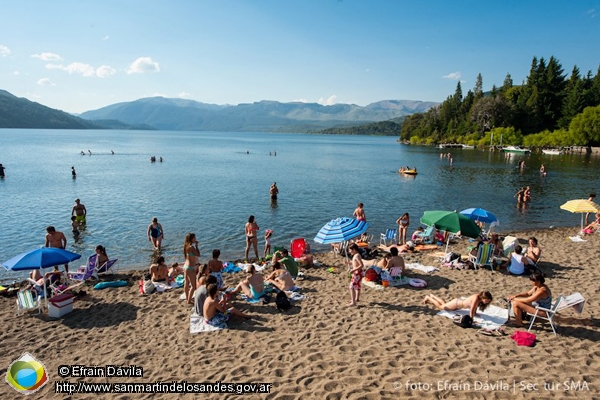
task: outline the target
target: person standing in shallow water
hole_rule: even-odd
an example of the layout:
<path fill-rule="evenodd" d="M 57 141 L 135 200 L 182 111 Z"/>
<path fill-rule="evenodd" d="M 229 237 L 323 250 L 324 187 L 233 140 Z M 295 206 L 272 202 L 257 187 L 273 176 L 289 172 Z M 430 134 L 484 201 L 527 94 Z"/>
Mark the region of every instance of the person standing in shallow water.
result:
<path fill-rule="evenodd" d="M 270 189 L 270 194 L 271 200 L 277 200 L 278 195 L 279 191 L 275 181 L 271 186 Z"/>
<path fill-rule="evenodd" d="M 75 179 L 77 174 L 76 173 L 74 166 L 72 166 L 72 178 Z"/>
<path fill-rule="evenodd" d="M 362 203 L 358 203 L 358 205 L 356 209 L 354 211 L 353 215 L 357 220 L 366 222 L 366 216 L 364 210 L 364 204 Z"/>
<path fill-rule="evenodd" d="M 1 163 L 0 166 L 0 178 L 5 178 L 5 168 Z"/>

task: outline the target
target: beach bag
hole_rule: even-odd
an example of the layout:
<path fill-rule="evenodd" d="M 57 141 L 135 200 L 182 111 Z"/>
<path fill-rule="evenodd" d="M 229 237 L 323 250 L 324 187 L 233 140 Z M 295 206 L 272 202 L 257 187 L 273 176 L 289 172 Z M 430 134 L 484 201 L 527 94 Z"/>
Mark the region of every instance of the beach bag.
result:
<path fill-rule="evenodd" d="M 154 284 L 151 280 L 148 280 L 144 282 L 143 287 L 143 293 L 146 294 L 150 294 L 157 290 Z"/>
<path fill-rule="evenodd" d="M 526 331 L 515 331 L 510 337 L 516 342 L 518 346 L 524 346 L 533 347 L 535 343 L 536 339 L 536 335 Z"/>
<path fill-rule="evenodd" d="M 373 268 L 369 268 L 366 272 L 364 277 L 366 281 L 372 281 L 374 282 L 381 281 L 381 279 L 379 275 L 375 269 Z"/>
<path fill-rule="evenodd" d="M 457 253 L 451 252 L 450 252 L 445 255 L 444 262 L 449 263 L 450 263 L 455 260 L 461 258 L 461 255 Z"/>
<path fill-rule="evenodd" d="M 468 328 L 472 327 L 473 323 L 473 319 L 468 315 L 457 315 L 453 317 L 453 322 L 457 325 L 461 326 L 463 328 Z"/>
<path fill-rule="evenodd" d="M 275 301 L 276 306 L 278 310 L 282 312 L 290 309 L 291 307 L 291 303 L 286 294 L 284 291 L 279 291 L 276 296 Z"/>

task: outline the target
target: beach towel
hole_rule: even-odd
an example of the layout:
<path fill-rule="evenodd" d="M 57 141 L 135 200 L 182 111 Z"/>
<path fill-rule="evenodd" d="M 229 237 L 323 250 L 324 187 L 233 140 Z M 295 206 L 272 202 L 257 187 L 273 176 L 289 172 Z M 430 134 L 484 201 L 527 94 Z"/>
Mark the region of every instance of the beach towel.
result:
<path fill-rule="evenodd" d="M 177 282 L 173 282 L 170 284 L 165 283 L 167 282 L 154 282 L 154 287 L 155 285 L 156 292 L 163 292 L 167 290 L 170 290 L 174 288 L 177 288 L 178 286 Z"/>
<path fill-rule="evenodd" d="M 223 269 L 222 272 L 227 273 L 236 273 L 242 271 L 242 268 L 240 268 L 234 265 L 233 263 L 229 262 L 225 263 L 224 261 L 223 265 Z"/>
<path fill-rule="evenodd" d="M 260 265 L 255 263 L 252 264 L 248 263 L 238 263 L 237 266 L 245 272 L 248 272 L 250 265 L 254 265 L 256 273 L 257 272 L 259 272 L 263 270 L 267 267 L 267 264 Z"/>
<path fill-rule="evenodd" d="M 572 236 L 574 237 L 569 237 L 570 240 L 574 242 L 586 242 L 588 241 L 583 239 L 579 236 Z"/>
<path fill-rule="evenodd" d="M 409 269 L 418 270 L 427 273 L 432 273 L 438 271 L 440 269 L 432 266 L 426 266 L 419 263 L 406 263 L 405 266 Z"/>
<path fill-rule="evenodd" d="M 304 295 L 303 295 L 297 292 L 286 291 L 286 293 L 290 302 L 298 302 L 303 300 L 308 296 Z"/>
<path fill-rule="evenodd" d="M 473 320 L 473 325 L 489 330 L 496 330 L 508 321 L 508 311 L 506 308 L 502 308 L 489 304 L 485 311 L 478 310 Z M 466 310 L 444 311 L 440 311 L 437 315 L 443 316 L 452 319 L 458 315 L 468 315 L 470 310 Z"/>
<path fill-rule="evenodd" d="M 94 288 L 95 290 L 99 290 L 107 288 L 128 286 L 126 281 L 112 281 L 110 282 L 101 282 L 95 285 Z"/>
<path fill-rule="evenodd" d="M 367 281 L 363 279 L 362 281 L 362 285 L 374 288 L 376 290 L 384 290 L 384 287 L 380 284 L 375 283 L 377 282 L 371 281 Z"/>
<path fill-rule="evenodd" d="M 203 332 L 207 332 L 216 331 L 227 328 L 226 322 L 218 326 L 213 326 L 205 323 L 204 318 L 193 313 L 190 317 L 190 333 L 193 334 Z"/>

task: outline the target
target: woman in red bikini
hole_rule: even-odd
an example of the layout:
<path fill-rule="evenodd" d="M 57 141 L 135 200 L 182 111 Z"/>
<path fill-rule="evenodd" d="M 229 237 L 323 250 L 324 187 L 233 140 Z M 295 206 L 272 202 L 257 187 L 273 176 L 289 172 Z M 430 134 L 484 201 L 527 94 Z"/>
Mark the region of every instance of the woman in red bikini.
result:
<path fill-rule="evenodd" d="M 257 259 L 259 258 L 258 253 L 258 243 L 257 232 L 259 228 L 255 221 L 255 216 L 251 215 L 248 220 L 245 226 L 246 247 L 245 250 L 245 258 L 247 261 L 251 244 L 253 246 L 256 258 Z"/>

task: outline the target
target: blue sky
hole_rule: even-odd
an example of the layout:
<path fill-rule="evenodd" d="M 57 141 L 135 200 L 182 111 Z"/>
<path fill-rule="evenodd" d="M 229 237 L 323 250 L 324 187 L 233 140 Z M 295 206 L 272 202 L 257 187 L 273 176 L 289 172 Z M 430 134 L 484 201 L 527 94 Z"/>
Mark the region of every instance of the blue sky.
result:
<path fill-rule="evenodd" d="M 153 96 L 178 97 L 216 104 L 237 104 L 265 100 L 318 102 L 322 104 L 351 103 L 363 106 L 381 100 L 396 99 L 441 101 L 454 92 L 457 82 L 461 80 L 464 93 L 473 87 L 477 74 L 482 73 L 484 90 L 501 85 L 507 73 L 511 74 L 516 85 L 526 79 L 533 56 L 558 58 L 567 74 L 576 64 L 584 74 L 589 70 L 596 74 L 600 61 L 600 0 L 554 1 L 421 0 L 417 1 L 317 0 L 170 0 L 38 1 L 0 0 L 0 88 L 42 104 L 69 112 L 78 113 L 115 103 Z"/>

